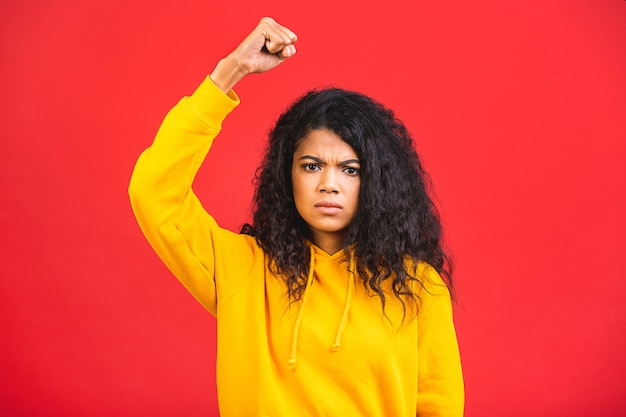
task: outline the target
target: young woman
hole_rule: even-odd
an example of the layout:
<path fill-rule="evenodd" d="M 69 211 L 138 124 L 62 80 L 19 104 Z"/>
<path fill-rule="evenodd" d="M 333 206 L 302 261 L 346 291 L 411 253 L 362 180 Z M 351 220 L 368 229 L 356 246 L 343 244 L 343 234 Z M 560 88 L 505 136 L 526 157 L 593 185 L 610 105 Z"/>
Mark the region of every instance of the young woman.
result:
<path fill-rule="evenodd" d="M 296 101 L 278 120 L 270 134 L 266 156 L 258 175 L 253 224 L 244 226 L 240 235 L 221 228 L 200 204 L 191 187 L 195 175 L 228 113 L 240 103 L 232 88 L 244 76 L 269 70 L 295 55 L 296 35 L 270 18 L 264 18 L 245 40 L 223 60 L 191 96 L 183 98 L 167 115 L 152 145 L 139 158 L 129 187 L 132 206 L 142 230 L 159 256 L 188 290 L 218 320 L 217 379 L 220 413 L 224 416 L 462 416 L 464 400 L 463 381 L 451 307 L 449 263 L 440 243 L 441 226 L 427 189 L 427 178 L 404 125 L 386 108 L 362 94 L 337 89 L 313 90 Z"/>

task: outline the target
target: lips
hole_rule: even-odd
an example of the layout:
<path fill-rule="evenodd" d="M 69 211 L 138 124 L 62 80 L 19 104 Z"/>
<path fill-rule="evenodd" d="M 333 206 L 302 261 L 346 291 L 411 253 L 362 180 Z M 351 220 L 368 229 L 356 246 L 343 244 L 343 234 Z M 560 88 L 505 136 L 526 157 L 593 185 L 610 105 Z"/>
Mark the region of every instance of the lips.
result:
<path fill-rule="evenodd" d="M 341 211 L 342 211 L 343 207 L 338 203 L 331 201 L 322 201 L 318 203 L 313 206 L 320 212 L 324 214 L 336 214 Z"/>

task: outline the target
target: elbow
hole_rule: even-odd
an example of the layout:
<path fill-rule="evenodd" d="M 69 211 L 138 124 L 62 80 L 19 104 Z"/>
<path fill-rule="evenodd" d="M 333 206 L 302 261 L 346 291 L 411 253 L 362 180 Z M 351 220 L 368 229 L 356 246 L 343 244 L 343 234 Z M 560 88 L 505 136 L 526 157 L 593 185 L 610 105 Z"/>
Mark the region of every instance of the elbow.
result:
<path fill-rule="evenodd" d="M 131 177 L 129 182 L 127 191 L 131 205 L 134 208 L 137 202 L 141 200 L 141 189 L 140 182 L 137 178 L 135 171 Z"/>
<path fill-rule="evenodd" d="M 142 207 L 146 207 L 150 205 L 150 190 L 151 188 L 147 173 L 143 170 L 136 166 L 131 176 L 127 190 L 131 206 L 136 215 Z"/>

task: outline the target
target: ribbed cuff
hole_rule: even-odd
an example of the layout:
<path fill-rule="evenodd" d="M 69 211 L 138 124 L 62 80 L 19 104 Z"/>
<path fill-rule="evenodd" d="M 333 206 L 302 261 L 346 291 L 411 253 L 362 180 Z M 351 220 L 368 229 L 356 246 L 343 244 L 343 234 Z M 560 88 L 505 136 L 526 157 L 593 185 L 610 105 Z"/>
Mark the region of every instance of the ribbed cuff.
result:
<path fill-rule="evenodd" d="M 222 123 L 225 118 L 233 109 L 239 105 L 240 100 L 237 94 L 231 89 L 227 95 L 215 85 L 208 75 L 203 82 L 198 87 L 191 96 L 187 97 L 187 103 L 192 111 L 208 125 L 213 127 L 220 128 Z"/>

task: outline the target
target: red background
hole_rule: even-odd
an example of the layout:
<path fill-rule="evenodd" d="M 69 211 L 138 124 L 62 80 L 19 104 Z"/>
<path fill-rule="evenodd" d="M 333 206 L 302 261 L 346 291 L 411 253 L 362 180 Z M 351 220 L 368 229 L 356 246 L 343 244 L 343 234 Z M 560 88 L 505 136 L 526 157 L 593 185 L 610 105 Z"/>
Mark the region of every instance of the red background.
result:
<path fill-rule="evenodd" d="M 160 263 L 143 238 L 130 211 L 126 189 L 135 158 L 148 146 L 166 111 L 183 95 L 188 94 L 266 13 L 292 28 L 300 36 L 296 58 L 271 73 L 248 78 L 237 87 L 243 104 L 231 115 L 197 182 L 196 191 L 222 225 L 235 230 L 247 219 L 252 179 L 267 128 L 288 102 L 309 88 L 331 84 L 366 92 L 394 109 L 413 132 L 435 183 L 449 242 L 455 253 L 459 296 L 457 323 L 465 373 L 468 417 L 561 416 L 626 416 L 626 315 L 622 302 L 626 284 L 626 6 L 625 0 L 428 1 L 386 1 L 377 6 L 359 1 L 275 2 L 155 1 L 3 1 L 0 16 L 1 73 L 0 202 L 0 416 L 204 416 L 217 414 L 214 379 L 215 323 Z M 208 201 L 209 190 L 220 198 Z"/>

